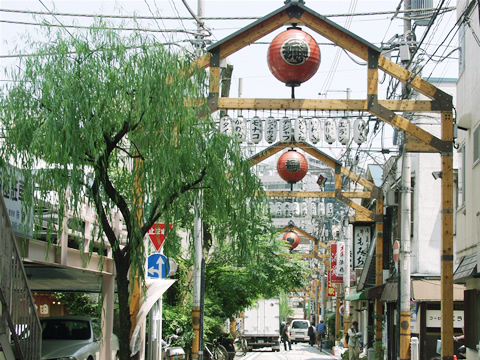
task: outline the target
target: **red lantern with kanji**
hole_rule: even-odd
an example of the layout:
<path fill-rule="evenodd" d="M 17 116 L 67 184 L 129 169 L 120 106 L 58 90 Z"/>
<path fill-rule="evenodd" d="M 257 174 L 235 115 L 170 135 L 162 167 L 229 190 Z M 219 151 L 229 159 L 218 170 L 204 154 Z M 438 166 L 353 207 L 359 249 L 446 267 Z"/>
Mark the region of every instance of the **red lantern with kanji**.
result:
<path fill-rule="evenodd" d="M 290 150 L 281 155 L 277 163 L 277 171 L 282 179 L 286 181 L 291 184 L 295 183 L 303 179 L 306 174 L 308 169 L 308 165 L 305 157 L 301 154 L 294 150 Z"/>
<path fill-rule="evenodd" d="M 284 235 L 283 239 L 287 244 L 291 250 L 295 249 L 299 244 L 299 242 L 300 240 L 298 235 L 294 232 L 288 232 Z"/>
<path fill-rule="evenodd" d="M 276 36 L 269 47 L 267 55 L 267 60 L 269 68 L 272 73 L 279 81 L 284 82 L 286 86 L 295 87 L 308 80 L 317 72 L 320 62 L 320 51 L 316 41 L 307 33 L 294 26 Z"/>

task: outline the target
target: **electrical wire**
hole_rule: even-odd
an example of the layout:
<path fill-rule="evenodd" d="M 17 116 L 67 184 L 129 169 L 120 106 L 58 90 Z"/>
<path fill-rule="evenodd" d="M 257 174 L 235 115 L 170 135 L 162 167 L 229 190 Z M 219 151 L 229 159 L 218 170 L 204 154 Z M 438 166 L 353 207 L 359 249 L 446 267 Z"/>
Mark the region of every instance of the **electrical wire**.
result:
<path fill-rule="evenodd" d="M 163 27 L 161 26 L 160 25 L 158 22 L 159 19 L 154 18 L 154 21 L 157 25 L 158 29 L 166 28 L 165 23 L 161 19 Z M 154 14 L 148 2 L 148 0 L 144 0 L 145 3 L 148 9 L 152 15 L 152 18 Z M 165 41 L 167 41 L 167 37 L 166 37 L 165 33 L 162 33 L 162 35 Z M 157 10 L 158 12 L 158 7 Z M 136 19 L 135 21 L 137 21 Z"/>
<path fill-rule="evenodd" d="M 338 48 L 335 55 L 334 59 L 330 68 L 330 70 L 322 87 L 320 93 L 325 94 L 329 88 L 332 82 L 341 57 L 342 51 L 340 48 Z M 349 13 L 353 13 L 355 9 L 357 4 L 357 0 L 351 0 L 349 9 Z M 350 27 L 352 19 L 351 17 L 348 17 L 345 24 L 345 28 L 347 29 Z"/>
<path fill-rule="evenodd" d="M 65 29 L 66 33 L 67 32 L 72 38 L 73 36 L 68 30 L 57 17 L 58 16 L 52 15 L 55 19 L 60 25 L 59 26 Z M 45 7 L 45 10 L 46 8 L 49 13 L 50 11 L 46 5 L 41 1 L 43 0 L 38 0 L 43 7 Z"/>
<path fill-rule="evenodd" d="M 97 18 L 95 17 L 109 18 L 126 19 L 149 20 L 191 20 L 191 17 L 153 16 L 122 15 L 100 14 L 102 15 L 94 14 L 66 13 L 62 12 L 47 12 L 27 10 L 11 9 L 0 9 L 0 12 L 5 12 L 25 14 L 48 15 L 79 17 L 90 17 Z M 324 14 L 323 16 L 328 18 L 333 17 L 369 16 L 386 15 L 402 13 L 406 14 L 418 11 L 416 10 L 397 10 L 393 11 L 369 12 L 356 13 L 334 14 Z M 238 17 L 229 17 L 224 16 L 220 17 L 202 17 L 203 20 L 221 21 L 240 20 L 257 20 L 261 18 L 257 16 L 245 17 L 246 16 Z M 446 11 L 452 11 L 456 10 L 456 6 L 444 9 Z M 431 11 L 436 10 L 433 8 L 431 9 L 424 9 L 424 11 Z"/>
<path fill-rule="evenodd" d="M 384 36 L 382 40 L 382 44 L 383 43 L 387 35 L 393 21 L 396 17 L 400 11 L 401 10 L 401 6 L 403 2 L 403 0 L 400 0 L 400 1 L 393 15 L 390 20 L 390 22 L 388 26 Z"/>
<path fill-rule="evenodd" d="M 159 30 L 151 29 L 134 28 L 124 27 L 107 27 L 106 29 L 110 30 L 127 31 L 139 31 L 143 32 L 164 33 L 184 33 L 192 35 L 198 35 L 198 31 L 197 33 L 196 30 L 168 29 L 157 29 Z M 53 27 L 60 27 L 78 29 L 89 29 L 96 28 L 93 26 L 67 25 L 59 25 L 47 23 L 33 23 L 14 21 L 0 19 L 0 23 L 6 23 L 22 25 L 26 25 L 43 26 L 47 25 Z"/>
<path fill-rule="evenodd" d="M 442 42 L 437 48 L 432 55 L 430 55 L 427 61 L 420 70 L 421 71 L 429 61 L 433 60 L 432 58 L 444 43 L 449 37 L 453 30 L 455 30 L 455 32 L 452 36 L 449 43 L 445 49 L 444 54 L 448 48 L 453 40 L 454 40 L 456 35 L 460 29 L 460 25 L 465 22 L 469 19 L 471 14 L 478 5 L 478 3 L 472 1 L 469 5 L 460 16 L 455 24 L 449 32 Z M 448 57 L 453 51 L 452 51 L 446 56 L 441 55 L 441 59 Z M 428 78 L 430 78 L 433 72 L 437 65 L 433 69 Z M 477 43 L 480 46 L 479 40 Z M 459 49 L 455 48 L 454 51 Z"/>

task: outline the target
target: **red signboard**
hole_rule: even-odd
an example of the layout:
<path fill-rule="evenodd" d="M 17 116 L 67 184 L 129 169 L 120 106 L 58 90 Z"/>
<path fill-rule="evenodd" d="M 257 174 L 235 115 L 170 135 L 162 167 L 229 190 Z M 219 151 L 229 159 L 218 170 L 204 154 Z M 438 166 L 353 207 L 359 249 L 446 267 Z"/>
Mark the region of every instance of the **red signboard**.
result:
<path fill-rule="evenodd" d="M 332 282 L 331 281 L 332 270 L 329 270 L 328 272 L 328 276 L 327 283 L 328 281 L 327 288 L 327 296 L 330 297 L 335 297 L 335 288 Z"/>
<path fill-rule="evenodd" d="M 158 252 L 162 246 L 165 240 L 165 233 L 166 225 L 163 223 L 158 223 L 160 224 L 155 224 L 149 229 L 148 234 L 152 243 Z M 169 229 L 171 230 L 173 226 L 173 224 L 169 224 Z"/>

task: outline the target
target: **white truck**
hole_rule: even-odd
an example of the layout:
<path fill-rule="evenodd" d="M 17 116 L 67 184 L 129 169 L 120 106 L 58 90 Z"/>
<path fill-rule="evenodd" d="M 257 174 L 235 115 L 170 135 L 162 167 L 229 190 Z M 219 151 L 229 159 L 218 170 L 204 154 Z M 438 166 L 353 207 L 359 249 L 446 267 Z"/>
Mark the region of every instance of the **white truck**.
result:
<path fill-rule="evenodd" d="M 280 351 L 280 303 L 279 299 L 275 298 L 273 299 L 259 300 L 255 305 L 245 310 L 243 318 L 243 335 L 247 341 L 248 349 L 249 351 L 260 348 L 271 347 L 272 351 Z"/>

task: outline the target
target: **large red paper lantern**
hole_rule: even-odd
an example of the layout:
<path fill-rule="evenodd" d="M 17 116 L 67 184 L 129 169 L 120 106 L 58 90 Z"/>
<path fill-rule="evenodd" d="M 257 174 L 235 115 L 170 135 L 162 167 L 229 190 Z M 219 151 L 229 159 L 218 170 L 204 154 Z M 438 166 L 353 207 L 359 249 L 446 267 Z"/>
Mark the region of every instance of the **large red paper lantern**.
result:
<path fill-rule="evenodd" d="M 286 241 L 290 249 L 292 250 L 298 246 L 300 240 L 298 235 L 294 232 L 288 232 L 284 234 L 283 240 Z"/>
<path fill-rule="evenodd" d="M 309 34 L 294 26 L 276 36 L 269 47 L 267 55 L 267 60 L 269 68 L 272 73 L 279 81 L 284 82 L 286 86 L 295 87 L 308 80 L 315 74 L 318 69 L 320 62 L 320 50 L 315 40 Z"/>
<path fill-rule="evenodd" d="M 295 183 L 303 179 L 306 174 L 308 169 L 308 165 L 305 157 L 301 154 L 294 150 L 290 150 L 281 155 L 277 163 L 277 171 L 282 179 L 286 181 L 291 184 Z"/>

